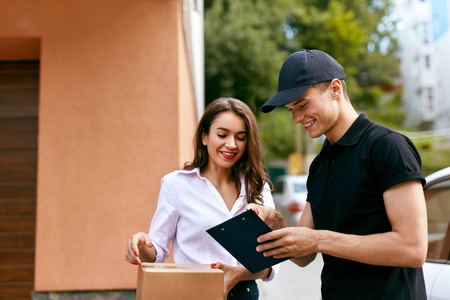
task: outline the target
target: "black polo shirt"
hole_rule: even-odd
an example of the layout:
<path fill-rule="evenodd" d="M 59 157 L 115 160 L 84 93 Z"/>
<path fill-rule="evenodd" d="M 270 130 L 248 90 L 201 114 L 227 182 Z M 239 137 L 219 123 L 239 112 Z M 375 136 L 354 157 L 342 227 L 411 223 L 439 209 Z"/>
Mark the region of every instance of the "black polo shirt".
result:
<path fill-rule="evenodd" d="M 391 226 L 384 206 L 383 193 L 392 186 L 409 180 L 419 180 L 424 184 L 425 180 L 421 170 L 421 160 L 418 151 L 407 137 L 391 129 L 372 122 L 362 113 L 341 139 L 332 145 L 326 139 L 322 149 L 311 165 L 307 184 L 308 188 L 308 200 L 311 206 L 315 229 L 324 229 L 347 234 L 366 235 L 391 231 Z M 324 266 L 322 273 L 322 296 L 324 300 L 333 299 L 426 299 L 422 268 L 389 267 L 364 264 L 323 254 Z"/>

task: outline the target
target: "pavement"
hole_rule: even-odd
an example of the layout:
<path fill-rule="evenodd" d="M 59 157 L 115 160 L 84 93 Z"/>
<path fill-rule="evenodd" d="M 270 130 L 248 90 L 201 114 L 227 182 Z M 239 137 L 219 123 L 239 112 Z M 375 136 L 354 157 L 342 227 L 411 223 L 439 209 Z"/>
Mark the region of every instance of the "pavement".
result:
<path fill-rule="evenodd" d="M 320 275 L 323 264 L 322 256 L 318 254 L 315 260 L 311 264 L 304 268 L 299 267 L 290 261 L 289 260 L 281 263 L 280 271 L 272 281 L 268 282 L 257 280 L 257 282 L 260 294 L 259 300 L 321 300 L 320 286 L 321 284 Z"/>

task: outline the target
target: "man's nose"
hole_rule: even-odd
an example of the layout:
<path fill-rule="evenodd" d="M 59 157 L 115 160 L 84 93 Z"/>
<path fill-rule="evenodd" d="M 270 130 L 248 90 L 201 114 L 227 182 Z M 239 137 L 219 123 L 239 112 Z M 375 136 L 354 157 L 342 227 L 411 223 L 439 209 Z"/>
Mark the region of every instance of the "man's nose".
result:
<path fill-rule="evenodd" d="M 292 113 L 293 117 L 293 122 L 297 124 L 298 123 L 299 123 L 303 120 L 304 116 L 304 115 L 298 112 L 294 112 Z"/>

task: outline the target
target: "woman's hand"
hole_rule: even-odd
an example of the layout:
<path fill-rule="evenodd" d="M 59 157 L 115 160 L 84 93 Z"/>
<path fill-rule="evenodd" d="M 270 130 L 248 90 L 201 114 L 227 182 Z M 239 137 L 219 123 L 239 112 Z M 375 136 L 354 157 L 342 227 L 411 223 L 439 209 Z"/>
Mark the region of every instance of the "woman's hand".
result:
<path fill-rule="evenodd" d="M 138 265 L 142 263 L 142 261 L 154 262 L 156 258 L 156 251 L 148 234 L 140 232 L 135 234 L 129 238 L 127 243 L 125 260 L 132 264 Z"/>
<path fill-rule="evenodd" d="M 253 274 L 248 271 L 244 266 L 231 266 L 219 262 L 213 263 L 211 265 L 212 268 L 221 269 L 224 273 L 223 299 L 226 300 L 227 296 L 230 291 L 235 285 L 241 281 L 253 280 L 258 279 L 269 276 L 272 269 L 268 268 L 257 273 Z"/>
<path fill-rule="evenodd" d="M 230 291 L 238 282 L 242 280 L 241 278 L 245 272 L 245 271 L 249 273 L 243 266 L 239 266 L 237 267 L 228 265 L 219 262 L 211 264 L 211 267 L 217 269 L 221 269 L 224 273 L 223 300 L 227 299 L 227 296 Z"/>

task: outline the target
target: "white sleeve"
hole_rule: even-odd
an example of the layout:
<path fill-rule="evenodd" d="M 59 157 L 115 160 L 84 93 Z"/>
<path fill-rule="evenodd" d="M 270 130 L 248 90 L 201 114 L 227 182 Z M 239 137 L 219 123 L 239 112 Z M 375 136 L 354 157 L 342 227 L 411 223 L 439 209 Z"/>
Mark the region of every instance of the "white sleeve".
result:
<path fill-rule="evenodd" d="M 149 232 L 150 237 L 157 253 L 155 263 L 163 262 L 170 256 L 169 246 L 174 237 L 175 237 L 178 219 L 178 215 L 175 206 L 170 181 L 165 176 L 161 181 L 161 188 L 158 200 L 157 208 L 152 220 Z"/>
<path fill-rule="evenodd" d="M 273 199 L 270 188 L 268 183 L 265 183 L 263 189 L 262 193 L 263 205 L 266 206 L 270 207 L 275 209 L 275 207 Z"/>
<path fill-rule="evenodd" d="M 268 183 L 265 183 L 262 193 L 263 200 L 264 206 L 267 206 L 275 209 L 275 207 L 272 195 Z M 280 268 L 280 264 L 278 264 L 271 267 L 272 269 L 271 273 L 266 277 L 261 278 L 262 281 L 270 281 L 275 278 L 276 274 L 278 273 Z"/>

